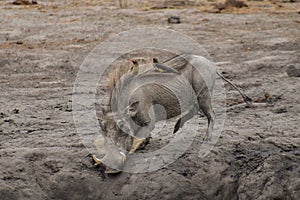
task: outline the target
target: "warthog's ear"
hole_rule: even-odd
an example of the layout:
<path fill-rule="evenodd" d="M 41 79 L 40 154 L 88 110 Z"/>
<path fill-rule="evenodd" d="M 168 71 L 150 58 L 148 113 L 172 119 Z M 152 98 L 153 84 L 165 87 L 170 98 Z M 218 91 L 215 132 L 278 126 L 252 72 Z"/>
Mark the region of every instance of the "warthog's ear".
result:
<path fill-rule="evenodd" d="M 103 116 L 107 115 L 108 112 L 110 112 L 110 107 L 108 106 L 103 106 L 102 105 L 101 110 Z"/>
<path fill-rule="evenodd" d="M 111 122 L 110 119 L 112 118 L 113 114 L 112 112 L 106 112 L 104 115 L 103 112 L 99 119 L 100 126 L 103 131 L 106 132 L 107 130 L 107 124 Z"/>
<path fill-rule="evenodd" d="M 130 104 L 128 111 L 129 116 L 133 117 L 137 114 L 138 110 L 138 107 L 139 101 L 137 101 L 135 102 Z"/>
<path fill-rule="evenodd" d="M 107 124 L 106 120 L 102 119 L 101 118 L 99 123 L 102 130 L 102 131 L 106 132 L 106 122 Z"/>

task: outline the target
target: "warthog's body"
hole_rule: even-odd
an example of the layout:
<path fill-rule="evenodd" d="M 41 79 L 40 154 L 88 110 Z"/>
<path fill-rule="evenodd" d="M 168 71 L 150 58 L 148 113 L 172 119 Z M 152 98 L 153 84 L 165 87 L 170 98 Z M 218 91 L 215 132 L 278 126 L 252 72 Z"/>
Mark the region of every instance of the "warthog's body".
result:
<path fill-rule="evenodd" d="M 195 92 L 197 99 L 198 104 L 200 108 L 208 119 L 208 127 L 206 135 L 206 139 L 210 139 L 214 124 L 215 119 L 215 115 L 211 103 L 211 98 L 216 78 L 216 69 L 213 63 L 201 56 L 191 55 L 187 55 L 183 56 L 178 56 L 164 63 L 166 65 L 175 69 L 181 73 L 189 82 Z M 175 133 L 179 127 L 175 125 Z M 181 123 L 180 127 L 184 124 Z"/>
<path fill-rule="evenodd" d="M 182 74 L 170 73 L 162 73 L 158 72 L 153 69 L 137 75 L 129 72 L 121 77 L 117 84 L 111 97 L 111 103 L 113 120 L 110 116 L 104 123 L 103 127 L 110 127 L 114 129 L 104 129 L 108 132 L 114 132 L 112 141 L 117 145 L 128 152 L 134 145 L 131 138 L 147 138 L 155 126 L 155 122 L 160 120 L 169 119 L 175 117 L 179 117 L 174 129 L 175 133 L 188 120 L 198 113 L 201 109 L 208 119 L 208 129 L 205 138 L 210 139 L 213 128 L 215 116 L 211 103 L 211 96 L 215 81 L 216 75 L 216 69 L 212 63 L 206 59 L 200 56 L 189 55 L 184 57 L 178 57 L 164 63 L 168 66 L 174 68 Z M 123 132 L 131 134 L 127 135 Z"/>
<path fill-rule="evenodd" d="M 148 137 L 149 133 L 154 129 L 155 123 L 157 121 L 168 119 L 178 116 L 185 119 L 193 117 L 199 110 L 195 93 L 189 82 L 182 76 L 171 73 L 160 73 L 151 71 L 146 73 L 135 76 L 128 74 L 122 77 L 116 86 L 112 99 L 111 106 L 116 117 L 117 124 L 126 132 L 130 133 L 133 137 L 142 138 Z"/>

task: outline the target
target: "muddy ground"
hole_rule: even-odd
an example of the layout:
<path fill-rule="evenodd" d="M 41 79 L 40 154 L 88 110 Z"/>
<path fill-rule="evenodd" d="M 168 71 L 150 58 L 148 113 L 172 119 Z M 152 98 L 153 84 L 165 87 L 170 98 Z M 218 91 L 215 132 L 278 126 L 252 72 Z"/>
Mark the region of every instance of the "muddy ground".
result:
<path fill-rule="evenodd" d="M 159 199 L 300 199 L 300 143 L 299 128 L 300 78 L 287 75 L 286 69 L 291 65 L 300 68 L 300 3 L 288 1 L 247 1 L 248 7 L 239 9 L 229 8 L 221 11 L 215 8 L 213 1 L 186 1 L 182 5 L 181 1 L 145 1 L 133 2 L 128 0 L 128 8 L 120 9 L 118 3 L 110 1 L 59 1 L 49 0 L 38 1 L 38 5 L 12 5 L 10 1 L 0 0 L 0 176 L 0 199 Z M 112 35 L 131 28 L 152 26 L 172 29 L 187 35 L 203 45 L 221 72 L 245 91 L 249 96 L 259 101 L 263 101 L 267 92 L 273 98 L 267 106 L 255 108 L 246 108 L 242 106 L 228 110 L 225 124 L 221 137 L 212 152 L 204 159 L 197 158 L 201 140 L 196 139 L 187 152 L 174 163 L 155 172 L 138 174 L 123 173 L 113 176 L 104 175 L 102 169 L 93 166 L 88 151 L 81 142 L 76 131 L 72 116 L 72 91 L 77 72 L 84 59 L 93 48 Z M 237 92 L 226 85 L 228 105 L 239 103 L 241 99 Z M 207 125 L 206 119 L 202 117 L 200 122 L 192 124 L 202 138 Z M 181 24 L 169 24 L 167 19 L 172 15 L 180 16 Z M 152 140 L 146 150 L 164 144 L 165 140 Z"/>

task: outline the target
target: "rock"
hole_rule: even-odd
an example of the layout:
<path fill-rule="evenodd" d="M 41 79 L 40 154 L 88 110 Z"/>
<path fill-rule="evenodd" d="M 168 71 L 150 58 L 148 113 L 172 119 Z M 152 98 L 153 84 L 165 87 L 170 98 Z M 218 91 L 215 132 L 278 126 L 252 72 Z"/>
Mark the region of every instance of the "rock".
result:
<path fill-rule="evenodd" d="M 172 16 L 168 18 L 168 23 L 173 24 L 177 24 L 181 23 L 180 18 L 179 16 Z"/>
<path fill-rule="evenodd" d="M 219 11 L 224 10 L 226 7 L 227 6 L 223 3 L 218 3 L 216 4 L 215 5 L 215 9 L 217 9 Z"/>
<path fill-rule="evenodd" d="M 273 113 L 279 114 L 288 112 L 287 108 L 285 107 L 280 107 L 272 111 L 275 112 Z"/>
<path fill-rule="evenodd" d="M 248 5 L 242 1 L 234 0 L 226 0 L 225 3 L 219 3 L 215 4 L 215 9 L 217 9 L 217 11 L 221 11 L 227 8 L 231 7 L 240 8 L 244 7 L 248 7 Z"/>
<path fill-rule="evenodd" d="M 300 77 L 300 68 L 298 65 L 297 67 L 293 65 L 289 65 L 286 71 L 288 76 L 291 77 Z"/>
<path fill-rule="evenodd" d="M 16 0 L 12 2 L 12 4 L 17 5 L 30 5 L 37 4 L 37 0 L 31 0 L 33 1 L 25 0 Z"/>
<path fill-rule="evenodd" d="M 300 0 L 279 0 L 279 2 L 286 3 L 291 3 L 300 2 Z"/>
<path fill-rule="evenodd" d="M 166 0 L 168 1 L 164 1 L 164 5 L 167 5 L 169 7 L 178 7 L 183 6 L 194 5 L 195 2 L 190 0 Z"/>
<path fill-rule="evenodd" d="M 0 112 L 0 119 L 3 118 L 9 117 L 8 116 L 8 115 L 2 112 Z"/>
<path fill-rule="evenodd" d="M 0 58 L 0 68 L 4 67 L 6 65 L 10 65 L 9 61 L 5 59 L 6 60 L 1 60 Z"/>
<path fill-rule="evenodd" d="M 19 109 L 15 108 L 12 110 L 13 115 L 14 114 L 19 114 Z"/>
<path fill-rule="evenodd" d="M 248 5 L 242 1 L 234 0 L 226 0 L 225 2 L 225 6 L 228 7 L 235 7 L 237 8 L 248 7 Z"/>

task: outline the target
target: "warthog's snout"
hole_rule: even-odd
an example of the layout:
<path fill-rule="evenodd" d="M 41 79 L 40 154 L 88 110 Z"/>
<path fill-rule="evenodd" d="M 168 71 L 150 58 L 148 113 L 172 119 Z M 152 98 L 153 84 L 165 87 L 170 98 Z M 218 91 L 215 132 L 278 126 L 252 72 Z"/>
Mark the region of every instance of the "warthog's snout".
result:
<path fill-rule="evenodd" d="M 96 148 L 99 154 L 104 154 L 106 155 L 102 158 L 101 159 L 96 157 L 97 156 L 93 155 L 93 159 L 95 163 L 95 165 L 104 164 L 105 167 L 106 165 L 106 169 L 105 173 L 119 173 L 126 160 L 126 155 L 121 151 L 114 147 L 110 147 L 104 139 L 97 139 L 95 140 L 94 141 L 94 145 Z"/>

